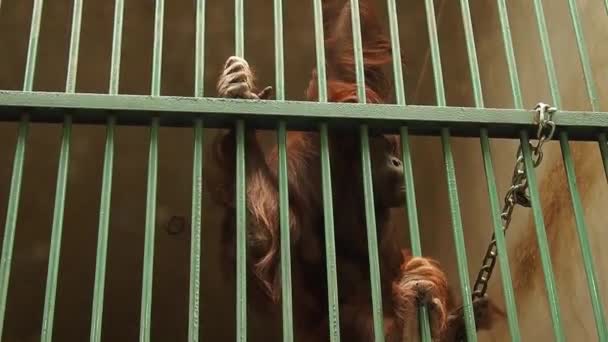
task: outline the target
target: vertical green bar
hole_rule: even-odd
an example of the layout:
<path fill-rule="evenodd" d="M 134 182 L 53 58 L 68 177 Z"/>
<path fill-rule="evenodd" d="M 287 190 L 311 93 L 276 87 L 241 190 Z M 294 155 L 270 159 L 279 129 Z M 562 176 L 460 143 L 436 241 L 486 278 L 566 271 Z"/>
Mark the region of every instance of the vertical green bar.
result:
<path fill-rule="evenodd" d="M 0 259 L 0 341 L 2 338 L 3 328 L 9 283 L 16 225 L 17 221 L 24 163 L 26 142 L 29 126 L 27 123 L 27 118 L 24 116 L 19 126 L 18 136 L 14 158 L 13 165 L 5 227 L 2 251 Z"/>
<path fill-rule="evenodd" d="M 437 28 L 433 0 L 425 0 L 425 4 L 427 23 L 427 27 L 429 34 L 429 38 L 433 71 L 434 81 L 436 96 L 436 106 L 446 106 L 444 81 L 443 79 L 441 61 L 437 32 Z"/>
<path fill-rule="evenodd" d="M 114 152 L 114 134 L 116 122 L 115 117 L 110 117 L 107 124 L 102 183 L 102 189 L 100 205 L 95 278 L 92 308 L 90 342 L 101 342 L 102 326 L 105 280 L 109 228 Z M 109 90 L 109 95 L 116 95 L 118 92 L 122 33 L 122 28 L 124 5 L 123 0 L 116 0 L 115 7 L 110 75 Z"/>
<path fill-rule="evenodd" d="M 111 196 L 114 153 L 114 141 L 115 119 L 110 117 L 107 128 L 102 181 L 102 189 L 100 205 L 98 235 L 95 278 L 92 311 L 90 339 L 91 342 L 100 342 L 102 333 L 102 323 L 105 280 L 107 251 L 110 214 Z"/>
<path fill-rule="evenodd" d="M 0 340 L 2 336 L 7 295 L 8 291 L 12 255 L 16 225 L 18 213 L 24 161 L 27 135 L 29 130 L 29 118 L 24 114 L 19 125 L 19 130 L 14 159 L 9 200 L 6 219 L 2 253 L 0 261 Z M 43 4 L 43 0 L 35 0 L 33 6 L 25 73 L 24 78 L 23 91 L 27 92 L 32 91 L 36 65 L 38 42 Z"/>
<path fill-rule="evenodd" d="M 42 323 L 41 340 L 47 342 L 52 341 L 56 294 L 62 233 L 65 202 L 65 198 L 69 165 L 70 140 L 71 136 L 71 120 L 70 116 L 66 116 L 63 129 L 56 189 L 51 239 L 48 265 L 44 307 Z"/>
<path fill-rule="evenodd" d="M 598 340 L 602 342 L 608 341 L 608 332 L 602 305 L 597 278 L 587 232 L 587 229 L 584 218 L 584 210 L 580 198 L 576 181 L 575 169 L 569 145 L 568 135 L 565 131 L 560 134 L 560 144 L 569 188 L 572 202 L 575 219 L 579 242 L 586 274 L 590 297 L 595 319 Z"/>
<path fill-rule="evenodd" d="M 336 249 L 335 244 L 333 206 L 333 198 L 331 180 L 331 167 L 329 151 L 328 130 L 327 124 L 321 124 L 320 129 L 321 167 L 322 175 L 322 191 L 324 210 L 324 219 L 327 263 L 328 301 L 330 340 L 332 342 L 340 342 L 339 316 L 339 302 L 337 280 Z"/>
<path fill-rule="evenodd" d="M 203 176 L 203 124 L 202 119 L 196 119 L 194 130 L 194 143 L 192 191 L 192 220 L 191 243 L 190 272 L 189 305 L 189 318 L 188 341 L 193 342 L 199 341 L 199 324 L 200 302 L 201 237 Z"/>
<path fill-rule="evenodd" d="M 501 28 L 507 63 L 515 108 L 522 109 L 523 107 L 523 103 L 522 96 L 516 63 L 514 50 L 511 35 L 510 26 L 507 9 L 506 0 L 497 0 Z"/>
<path fill-rule="evenodd" d="M 516 309 L 506 247 L 502 230 L 502 221 L 500 217 L 500 209 L 498 203 L 498 197 L 491 158 L 490 145 L 486 129 L 482 129 L 480 135 L 486 178 L 487 183 L 494 230 L 492 241 L 494 252 L 501 255 L 499 262 L 503 284 L 503 291 L 506 303 L 509 328 L 512 341 L 521 341 L 517 318 Z M 484 102 L 480 75 L 469 4 L 469 0 L 461 0 L 461 9 L 464 27 L 475 105 L 479 108 L 484 108 Z M 503 37 L 509 70 L 514 100 L 518 105 L 521 101 L 521 95 L 510 34 L 507 15 L 504 0 L 498 0 L 498 5 Z M 471 335 L 476 333 L 472 330 Z"/>
<path fill-rule="evenodd" d="M 140 322 L 140 342 L 150 342 L 151 326 L 152 304 L 153 278 L 154 248 L 156 217 L 157 172 L 158 170 L 158 142 L 159 118 L 155 116 L 152 120 L 150 132 L 149 157 L 148 165 L 147 186 L 146 212 L 145 233 L 142 285 L 142 292 Z M 151 95 L 160 97 L 162 64 L 163 31 L 164 13 L 164 0 L 156 0 L 153 53 L 152 70 Z"/>
<path fill-rule="evenodd" d="M 147 183 L 146 213 L 145 228 L 144 257 L 144 264 L 142 280 L 142 294 L 140 324 L 140 342 L 146 342 L 150 341 L 152 302 L 153 269 L 154 255 L 154 242 L 156 218 L 157 177 L 158 163 L 158 141 L 159 119 L 153 117 L 150 133 L 149 153 Z"/>
<path fill-rule="evenodd" d="M 204 66 L 205 30 L 206 0 L 197 0 L 196 5 L 196 16 L 195 59 L 195 97 L 201 97 L 204 95 Z"/>
<path fill-rule="evenodd" d="M 537 238 L 545 281 L 554 333 L 556 341 L 564 341 L 565 339 L 563 332 L 559 308 L 559 304 L 548 244 L 538 188 L 533 162 L 531 158 L 531 151 L 527 131 L 520 132 L 521 142 L 525 165 L 525 170 L 528 181 Z"/>
<path fill-rule="evenodd" d="M 568 0 L 570 14 L 572 21 L 577 43 L 578 50 L 581 64 L 585 80 L 587 91 L 592 108 L 593 111 L 599 111 L 599 100 L 591 66 L 585 41 L 584 34 L 577 5 L 576 0 Z"/>
<path fill-rule="evenodd" d="M 501 277 L 505 301 L 510 334 L 512 341 L 517 342 L 521 341 L 521 337 L 518 322 L 516 305 L 509 264 L 508 251 L 505 239 L 498 194 L 494 172 L 490 144 L 487 129 L 483 128 L 480 132 L 481 136 L 481 144 L 483 160 L 491 211 L 491 216 L 494 229 L 492 240 L 494 247 L 494 252 L 498 254 L 498 260 L 500 267 Z"/>
<path fill-rule="evenodd" d="M 470 11 L 469 2 L 468 0 L 460 0 L 461 11 L 465 33 L 465 38 L 472 82 L 474 99 L 476 107 L 480 108 L 484 107 L 482 88 L 479 71 L 479 67 L 477 57 Z"/>
<path fill-rule="evenodd" d="M 475 323 L 473 310 L 468 268 L 467 263 L 466 249 L 464 240 L 463 227 L 460 209 L 454 162 L 451 148 L 450 137 L 450 133 L 448 128 L 441 128 L 441 137 L 443 149 L 443 153 L 446 170 L 448 189 L 452 220 L 454 241 L 457 257 L 457 261 L 464 312 L 467 341 L 472 342 L 477 341 Z"/>
<path fill-rule="evenodd" d="M 236 281 L 236 340 L 242 342 L 247 340 L 247 307 L 246 258 L 246 227 L 247 223 L 246 194 L 245 133 L 245 125 L 243 119 L 236 121 L 236 212 L 236 220 L 237 240 L 236 244 L 237 252 Z M 244 57 L 244 19 L 243 0 L 235 0 L 235 56 Z"/>
<path fill-rule="evenodd" d="M 291 276 L 291 270 L 289 208 L 288 175 L 287 165 L 286 130 L 286 123 L 280 120 L 277 135 L 278 144 L 279 170 L 279 197 L 281 248 L 281 273 L 282 295 L 282 311 L 283 341 L 288 342 L 293 341 L 292 285 Z M 282 0 L 274 0 L 275 49 L 276 98 L 279 102 L 285 100 L 284 79 L 284 57 L 283 34 L 283 16 Z"/>
<path fill-rule="evenodd" d="M 110 78 L 109 95 L 118 95 L 120 74 L 120 64 L 122 44 L 123 19 L 124 13 L 124 0 L 116 0 L 115 5 L 112 48 Z"/>
<path fill-rule="evenodd" d="M 244 57 L 244 5 L 243 0 L 235 0 L 235 55 L 240 57 Z"/>
<path fill-rule="evenodd" d="M 361 150 L 363 181 L 365 200 L 367 233 L 370 269 L 370 279 L 375 340 L 378 342 L 384 341 L 384 326 L 382 302 L 378 248 L 373 189 L 368 129 L 367 125 L 362 125 L 360 129 Z M 359 3 L 358 0 L 351 0 L 351 15 L 353 35 L 353 42 L 356 72 L 357 92 L 359 103 L 366 103 L 366 90 L 364 69 L 363 50 L 361 31 Z"/>
<path fill-rule="evenodd" d="M 401 127 L 401 131 L 402 153 L 404 161 L 404 175 L 406 187 L 406 201 L 409 224 L 410 224 L 410 235 L 412 254 L 415 256 L 422 256 L 420 241 L 419 226 L 418 222 L 412 165 L 409 142 L 409 135 L 407 127 Z M 398 19 L 396 3 L 395 0 L 387 0 L 391 46 L 392 53 L 396 100 L 397 105 L 406 106 L 406 100 L 405 89 L 402 69 L 401 52 L 399 37 Z M 420 335 L 422 342 L 431 342 L 431 335 L 430 326 L 427 306 L 422 306 L 419 310 Z"/>
<path fill-rule="evenodd" d="M 398 17 L 396 4 L 396 0 L 387 0 L 387 4 L 389 23 L 390 37 L 392 54 L 396 99 L 396 103 L 403 106 L 406 105 L 406 99 L 404 81 L 402 68 L 401 51 L 399 37 Z"/>
<path fill-rule="evenodd" d="M 558 108 L 561 107 L 561 97 L 557 79 L 556 72 L 552 57 L 548 33 L 546 26 L 544 13 L 540 0 L 535 0 L 535 9 L 542 48 L 553 101 Z M 576 4 L 570 2 L 570 11 L 574 26 L 582 66 L 585 73 L 586 84 L 592 106 L 594 110 L 598 110 L 598 102 L 593 81 L 581 27 L 580 26 Z M 546 251 L 547 266 L 549 270 L 545 272 L 545 282 L 546 280 L 550 307 L 555 335 L 556 339 L 560 341 L 564 339 L 563 331 L 561 323 L 560 310 L 554 282 L 552 275 L 549 252 L 548 248 L 540 248 L 541 252 L 541 258 Z M 594 308 L 596 323 L 604 326 L 597 326 L 599 339 L 606 338 L 605 323 L 601 323 L 604 319 L 602 311 L 597 309 L 601 307 L 599 302 L 594 303 L 596 299 L 594 292 L 596 291 L 593 283 L 589 281 L 589 274 L 587 274 L 592 304 Z M 577 217 L 576 199 L 577 195 L 575 184 L 569 184 L 573 180 L 568 179 L 571 195 L 573 199 L 573 204 L 579 237 L 579 243 L 584 244 L 584 242 L 581 238 L 581 232 L 586 230 L 584 223 L 584 218 L 581 214 Z M 560 138 L 560 145 L 563 151 L 569 151 L 567 136 L 561 133 Z M 583 258 L 587 273 L 589 269 L 585 259 L 587 251 L 582 248 Z M 569 170 L 565 160 L 566 173 L 571 172 L 572 177 L 575 177 L 573 168 Z M 530 171 L 526 171 L 530 179 Z M 527 145 L 523 147 L 529 149 Z M 551 278 L 547 279 L 549 274 Z M 542 243 L 546 243 L 546 239 Z"/>
<path fill-rule="evenodd" d="M 351 0 L 351 15 L 353 39 L 353 47 L 355 62 L 357 92 L 358 102 L 364 104 L 366 103 L 366 89 L 364 68 L 363 47 L 361 33 L 360 15 L 359 4 L 358 0 Z"/>
<path fill-rule="evenodd" d="M 41 336 L 41 341 L 51 341 L 52 337 L 54 320 L 57 284 L 59 265 L 65 203 L 65 197 L 67 182 L 71 133 L 71 117 L 66 114 L 63 130 L 56 192 L 53 223 L 48 266 L 42 329 Z M 68 65 L 68 70 L 66 80 L 66 92 L 71 93 L 75 92 L 78 59 L 82 12 L 82 0 L 75 0 L 74 2 Z"/>
<path fill-rule="evenodd" d="M 27 92 L 32 91 L 36 67 L 38 44 L 43 4 L 43 0 L 35 0 L 34 2 L 30 32 L 25 74 L 24 79 L 23 91 Z"/>
<path fill-rule="evenodd" d="M 449 129 L 443 128 L 441 131 L 444 159 L 446 166 L 446 170 L 450 202 L 452 213 L 453 229 L 461 288 L 467 337 L 467 341 L 476 341 L 475 326 L 472 304 L 466 257 L 460 212 L 455 175 L 454 164 L 449 137 L 450 136 Z M 446 106 L 445 90 L 442 72 L 440 53 L 434 9 L 434 5 L 432 0 L 425 0 L 425 4 L 433 69 L 437 106 Z"/>
<path fill-rule="evenodd" d="M 237 306 L 236 310 L 237 318 L 236 317 L 237 326 L 236 337 L 238 341 L 242 342 L 247 340 L 247 313 L 246 254 L 246 188 L 245 147 L 245 128 L 243 120 L 236 121 L 236 216 L 237 240 L 236 244 L 237 252 L 236 286 Z"/>
<path fill-rule="evenodd" d="M 412 256 L 421 256 L 422 252 L 420 240 L 419 225 L 416 202 L 415 187 L 412 159 L 410 146 L 408 129 L 405 127 L 401 127 L 402 156 L 404 165 L 404 178 L 405 182 L 407 211 L 411 244 Z M 421 307 L 419 312 L 421 340 L 425 342 L 432 342 L 428 312 L 428 308 L 426 305 Z"/>
<path fill-rule="evenodd" d="M 313 0 L 314 12 L 315 43 L 316 55 L 317 78 L 318 84 L 318 102 L 327 102 L 328 100 L 327 90 L 326 69 L 324 38 L 323 17 L 323 9 L 322 0 Z"/>
<path fill-rule="evenodd" d="M 608 141 L 606 133 L 601 133 L 598 138 L 598 142 L 603 163 L 607 181 L 608 181 Z"/>
<path fill-rule="evenodd" d="M 275 57 L 276 91 L 276 99 L 280 101 L 285 100 L 284 73 L 284 47 L 283 40 L 284 42 L 283 33 L 283 11 L 282 0 L 274 0 L 274 24 L 275 28 L 274 33 Z"/>
<path fill-rule="evenodd" d="M 73 12 L 72 27 L 71 34 L 69 55 L 67 75 L 66 86 L 66 93 L 74 93 L 76 84 L 77 68 L 78 64 L 79 46 L 81 28 L 82 10 L 83 5 L 81 0 L 74 0 Z"/>
<path fill-rule="evenodd" d="M 561 98 L 559 92 L 559 87 L 553 59 L 551 52 L 550 42 L 543 8 L 542 4 L 542 0 L 534 0 L 535 15 L 539 32 L 544 60 L 551 93 L 554 104 L 557 108 L 561 108 Z"/>
<path fill-rule="evenodd" d="M 200 310 L 200 286 L 201 252 L 202 200 L 203 166 L 203 120 L 198 117 L 195 121 L 194 134 L 193 181 L 192 200 L 192 218 L 190 272 L 189 318 L 188 341 L 195 342 L 199 342 Z M 204 96 L 204 52 L 206 0 L 196 0 L 196 6 L 195 71 L 195 80 L 194 93 L 196 97 L 200 97 Z"/>
<path fill-rule="evenodd" d="M 291 283 L 291 270 L 290 241 L 289 218 L 289 205 L 288 182 L 286 139 L 286 132 L 285 121 L 279 122 L 278 137 L 279 165 L 279 187 L 280 205 L 279 203 L 280 215 L 281 243 L 281 270 L 282 292 L 282 311 L 283 315 L 282 319 L 283 327 L 283 341 L 288 342 L 293 340 L 292 294 Z"/>
<path fill-rule="evenodd" d="M 164 0 L 155 0 L 156 5 L 155 10 L 154 42 L 153 47 L 152 77 L 151 92 L 151 96 L 159 96 L 160 94 L 161 83 L 162 65 L 163 37 L 164 9 Z"/>
<path fill-rule="evenodd" d="M 331 180 L 331 167 L 329 151 L 328 126 L 326 123 L 320 123 L 320 130 L 321 167 L 322 177 L 322 190 L 324 217 L 325 238 L 328 298 L 329 333 L 331 342 L 340 342 L 338 293 L 336 255 L 334 226 L 333 205 L 333 198 Z M 321 0 L 313 0 L 316 56 L 317 75 L 318 87 L 318 102 L 327 102 L 328 98 L 327 93 L 326 68 L 325 61 L 323 18 L 322 4 Z"/>
<path fill-rule="evenodd" d="M 365 211 L 367 231 L 367 235 L 369 255 L 373 317 L 374 321 L 374 334 L 376 342 L 384 341 L 384 325 L 382 305 L 378 246 L 376 224 L 373 187 L 372 180 L 371 162 L 368 129 L 367 125 L 360 126 L 360 133 L 362 157 L 362 166 L 363 182 L 365 201 Z"/>

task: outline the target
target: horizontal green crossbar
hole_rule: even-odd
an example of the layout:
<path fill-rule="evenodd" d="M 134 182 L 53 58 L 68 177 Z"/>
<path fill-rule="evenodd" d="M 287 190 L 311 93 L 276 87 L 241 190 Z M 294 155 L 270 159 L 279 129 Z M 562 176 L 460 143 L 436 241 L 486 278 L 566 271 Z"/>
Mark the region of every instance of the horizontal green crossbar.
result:
<path fill-rule="evenodd" d="M 75 94 L 41 92 L 0 91 L 0 121 L 18 121 L 22 112 L 27 109 L 32 121 L 62 122 L 67 109 L 75 109 L 71 112 L 74 123 L 94 123 L 105 124 L 110 111 L 116 113 L 119 124 L 149 124 L 153 115 L 160 115 L 161 125 L 192 126 L 194 118 L 203 115 L 208 127 L 225 126 L 236 118 L 250 119 L 254 127 L 275 129 L 276 125 L 274 119 L 288 119 L 288 129 L 316 128 L 320 120 L 330 123 L 344 125 L 356 125 L 364 121 L 372 127 L 376 126 L 393 127 L 396 132 L 401 125 L 408 125 L 411 134 L 437 134 L 439 127 L 450 127 L 452 136 L 479 136 L 479 128 L 486 127 L 490 137 L 517 137 L 520 129 L 534 129 L 533 110 L 419 106 L 402 106 L 386 104 L 326 103 L 295 101 L 255 101 L 213 98 L 178 97 L 134 95 Z M 608 113 L 600 112 L 560 111 L 554 117 L 558 130 L 567 129 L 571 140 L 593 140 L 608 127 Z"/>

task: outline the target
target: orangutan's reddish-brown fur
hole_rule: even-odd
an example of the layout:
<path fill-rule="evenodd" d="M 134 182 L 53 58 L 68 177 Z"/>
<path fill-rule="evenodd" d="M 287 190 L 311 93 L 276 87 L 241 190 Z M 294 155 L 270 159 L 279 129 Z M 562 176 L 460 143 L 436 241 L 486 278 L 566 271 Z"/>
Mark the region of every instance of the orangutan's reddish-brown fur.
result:
<path fill-rule="evenodd" d="M 325 250 L 324 217 L 321 187 L 320 142 L 316 132 L 289 132 L 287 138 L 289 198 L 293 288 L 293 304 L 298 340 L 327 341 L 329 331 Z M 329 138 L 340 312 L 341 337 L 345 341 L 373 341 L 369 263 L 358 132 L 330 130 Z M 381 284 L 383 303 L 385 334 L 387 341 L 402 341 L 404 330 L 416 320 L 417 301 L 426 296 L 430 302 L 433 330 L 436 336 L 445 333 L 448 321 L 448 286 L 446 278 L 436 262 L 427 258 L 413 257 L 398 245 L 397 232 L 389 226 L 389 206 L 383 204 L 382 191 L 376 191 L 375 202 L 376 223 L 379 240 Z M 247 129 L 246 136 L 247 249 L 249 301 L 260 312 L 277 310 L 281 292 L 279 263 L 280 234 L 277 171 L 277 150 L 264 154 L 253 130 Z M 349 4 L 343 6 L 337 2 L 326 2 L 324 6 L 326 43 L 328 97 L 330 102 L 358 102 L 355 75 Z M 382 103 L 390 100 L 390 85 L 382 69 L 392 62 L 391 48 L 370 6 L 362 0 L 360 4 L 367 103 Z M 228 134 L 220 135 L 215 142 L 215 158 L 223 173 L 222 179 L 214 180 L 214 197 L 228 209 L 222 227 L 223 258 L 231 263 L 226 268 L 226 274 L 234 275 L 235 231 L 235 133 L 232 129 Z M 227 91 L 227 70 L 218 84 L 223 96 L 257 98 L 252 92 L 253 75 L 243 59 L 237 71 L 232 70 L 231 90 Z M 370 145 L 373 162 L 374 156 L 397 153 L 400 144 L 395 137 L 372 135 Z M 318 95 L 316 70 L 313 75 L 306 93 L 309 100 L 316 101 Z M 377 163 L 372 162 L 374 189 L 383 189 L 384 179 L 380 179 Z M 443 340 L 450 341 L 454 337 L 445 335 Z M 232 65 L 229 59 L 226 70 Z"/>

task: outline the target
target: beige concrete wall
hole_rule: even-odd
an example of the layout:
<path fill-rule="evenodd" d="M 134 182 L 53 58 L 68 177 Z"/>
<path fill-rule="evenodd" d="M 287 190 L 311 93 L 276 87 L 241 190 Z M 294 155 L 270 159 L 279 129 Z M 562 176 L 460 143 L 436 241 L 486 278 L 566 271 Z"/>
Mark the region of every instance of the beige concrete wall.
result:
<path fill-rule="evenodd" d="M 562 315 L 563 329 L 568 340 L 596 341 L 597 337 L 587 289 L 559 144 L 554 142 L 547 146 L 543 163 L 538 170 L 542 203 Z M 547 300 L 532 218 L 531 211 L 519 208 L 515 213 L 515 217 L 507 237 L 511 269 L 514 280 L 519 319 L 523 340 L 544 341 L 553 339 Z M 471 278 L 473 282 L 490 234 L 487 194 L 478 139 L 467 140 L 463 139 L 454 144 L 459 189 Z M 604 307 L 608 306 L 608 279 L 605 274 L 608 264 L 608 255 L 601 245 L 607 236 L 603 205 L 608 197 L 608 190 L 597 146 L 594 142 L 577 142 L 571 144 L 577 173 L 577 179 L 585 211 L 585 216 Z M 472 1 L 471 6 L 486 107 L 512 108 L 512 97 L 495 1 Z M 546 77 L 532 1 L 508 1 L 510 21 L 525 106 L 530 109 L 539 101 L 552 103 Z M 562 96 L 563 110 L 590 110 L 590 104 L 587 96 L 566 1 L 543 1 Z M 603 111 L 608 107 L 608 50 L 604 43 L 608 37 L 608 29 L 606 13 L 600 1 L 578 1 L 595 81 Z M 492 147 L 498 185 L 502 197 L 509 185 L 517 143 L 512 141 L 492 141 Z M 435 244 L 428 237 L 425 246 L 438 252 L 449 268 L 454 268 L 453 251 L 442 244 L 452 245 L 451 240 Z M 463 89 L 463 97 L 471 101 L 470 80 L 465 76 L 462 80 L 447 79 L 447 89 Z M 424 229 L 449 230 L 449 215 L 433 217 L 433 221 L 423 221 Z M 421 198 L 422 211 L 432 212 L 434 203 L 445 200 L 445 193 L 441 191 Z M 481 334 L 484 340 L 504 341 L 509 337 L 506 322 L 489 334 Z M 445 16 L 440 25 L 454 27 L 459 20 L 460 10 L 457 4 L 452 4 L 451 16 Z M 503 301 L 498 271 L 490 287 L 490 296 Z M 439 164 L 438 157 L 429 158 L 426 153 L 417 163 L 421 175 L 424 163 L 432 167 Z M 453 51 L 448 49 L 447 36 L 443 36 L 442 52 Z M 460 40 L 462 33 L 451 31 L 454 40 Z M 420 180 L 426 187 L 432 186 L 427 173 L 427 181 Z M 427 146 L 418 146 L 422 151 Z M 437 236 L 429 232 L 426 236 Z"/>
<path fill-rule="evenodd" d="M 38 339 L 41 321 L 61 126 L 53 125 L 33 125 L 29 137 L 5 332 L 6 341 L 33 341 Z M 138 333 L 145 208 L 148 130 L 144 128 L 122 127 L 117 130 L 114 180 L 104 318 L 104 341 L 135 340 Z M 74 127 L 58 293 L 55 337 L 62 341 L 79 341 L 88 339 L 93 284 L 104 133 L 103 127 L 79 126 Z M 165 225 L 172 215 L 190 216 L 192 144 L 190 129 L 162 128 L 160 132 L 160 152 L 152 336 L 160 341 L 186 338 L 190 233 L 174 236 L 166 234 Z M 552 143 L 538 173 L 567 337 L 594 340 L 594 329 L 558 146 Z M 438 138 L 413 138 L 417 192 L 424 252 L 441 260 L 455 286 L 457 284 L 450 216 Z M 524 340 L 550 340 L 551 330 L 530 213 L 519 209 L 508 239 Z M 223 341 L 234 339 L 234 286 L 218 277 L 218 226 L 220 209 L 205 201 L 203 215 L 203 242 L 201 334 L 205 340 Z M 454 139 L 457 173 L 471 278 L 473 280 L 490 234 L 489 212 L 478 139 Z M 167 1 L 162 94 L 190 96 L 193 92 L 194 33 L 193 0 Z M 476 0 L 471 2 L 485 98 L 487 107 L 508 107 L 513 106 L 494 1 Z M 83 92 L 104 92 L 108 89 L 113 3 L 85 1 L 83 28 L 77 89 Z M 121 93 L 145 94 L 149 92 L 154 5 L 152 1 L 126 1 L 121 80 Z M 407 59 L 406 78 L 409 104 L 434 104 L 434 97 L 423 1 L 399 1 L 401 41 Z M 72 1 L 60 0 L 45 3 L 35 89 L 61 91 L 64 87 Z M 448 105 L 473 106 L 459 6 L 457 1 L 436 2 Z M 314 60 L 311 1 L 285 1 L 285 30 L 287 98 L 301 100 Z M 526 0 L 508 1 L 526 107 L 531 107 L 538 101 L 550 102 L 531 5 Z M 606 233 L 600 217 L 608 195 L 596 143 L 575 143 L 573 148 L 597 270 L 606 270 L 608 255 L 598 245 Z M 22 82 L 32 0 L 4 0 L 0 9 L 0 89 L 19 89 Z M 567 109 L 589 109 L 564 0 L 551 0 L 556 7 L 546 8 L 564 104 Z M 246 55 L 258 73 L 260 84 L 273 84 L 272 1 L 246 2 Z M 233 49 L 233 8 L 230 1 L 208 0 L 205 93 L 213 96 L 214 82 L 220 66 Z M 605 13 L 599 0 L 579 1 L 603 109 L 608 106 L 608 75 L 606 65 L 608 50 L 599 44 L 608 38 Z M 4 223 L 17 125 L 3 122 L 0 126 L 0 221 Z M 492 146 L 500 192 L 508 186 L 516 143 L 508 141 L 494 141 Z M 280 324 L 271 329 L 257 329 L 256 317 L 251 317 L 250 330 L 252 340 L 273 340 L 280 336 Z M 493 333 L 482 335 L 489 340 L 505 341 L 506 324 L 500 324 Z M 492 296 L 502 302 L 498 271 L 489 290 Z M 407 227 L 403 210 L 396 210 L 395 224 Z M 219 170 L 206 163 L 205 178 L 212 179 Z M 606 292 L 608 280 L 600 271 L 600 287 Z M 207 147 L 215 131 L 207 129 L 205 143 Z"/>

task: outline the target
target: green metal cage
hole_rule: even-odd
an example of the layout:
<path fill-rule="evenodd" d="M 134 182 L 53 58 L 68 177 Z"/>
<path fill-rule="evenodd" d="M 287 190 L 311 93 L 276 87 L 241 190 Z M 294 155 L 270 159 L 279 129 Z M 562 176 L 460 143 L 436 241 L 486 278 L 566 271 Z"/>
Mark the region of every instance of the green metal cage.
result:
<path fill-rule="evenodd" d="M 196 0 L 195 90 L 192 97 L 161 96 L 161 72 L 163 44 L 164 0 L 155 0 L 153 63 L 150 95 L 119 95 L 119 80 L 124 0 L 115 0 L 110 82 L 107 94 L 85 94 L 75 92 L 82 16 L 83 0 L 74 0 L 65 93 L 33 91 L 43 0 L 34 0 L 23 87 L 22 91 L 0 90 L 0 121 L 19 121 L 0 265 L 0 338 L 5 320 L 13 250 L 30 122 L 63 123 L 41 336 L 42 341 L 52 341 L 72 128 L 75 123 L 106 125 L 106 134 L 95 278 L 90 333 L 90 341 L 101 341 L 101 333 L 112 182 L 115 150 L 115 130 L 118 125 L 138 125 L 150 128 L 147 185 L 144 262 L 141 306 L 140 341 L 150 341 L 159 135 L 159 126 L 193 127 L 194 145 L 192 184 L 192 222 L 188 341 L 199 341 L 201 233 L 204 128 L 237 125 L 236 175 L 237 221 L 237 304 L 236 333 L 238 342 L 247 340 L 247 320 L 245 230 L 246 225 L 244 125 L 277 130 L 279 161 L 283 341 L 293 341 L 293 320 L 291 298 L 286 133 L 288 129 L 319 130 L 321 138 L 322 177 L 328 278 L 329 318 L 338 322 L 337 285 L 328 135 L 328 127 L 335 125 L 359 127 L 361 141 L 373 310 L 376 341 L 383 341 L 378 248 L 375 224 L 368 131 L 371 126 L 400 133 L 406 174 L 407 207 L 413 255 L 422 255 L 409 139 L 410 135 L 440 135 L 442 144 L 461 294 L 464 306 L 468 341 L 477 341 L 471 299 L 472 295 L 451 141 L 452 136 L 479 137 L 491 210 L 511 340 L 521 340 L 505 241 L 490 147 L 490 137 L 521 139 L 528 182 L 555 341 L 565 341 L 564 333 L 532 156 L 528 143 L 530 136 L 535 134 L 534 111 L 524 107 L 505 0 L 496 0 L 511 85 L 513 107 L 509 109 L 485 108 L 468 0 L 460 0 L 475 106 L 468 108 L 447 106 L 433 0 L 425 1 L 436 101 L 436 106 L 407 105 L 399 54 L 400 48 L 396 0 L 387 0 L 397 104 L 336 104 L 327 102 L 321 0 L 314 0 L 314 28 L 320 94 L 318 103 L 285 100 L 283 17 L 282 0 L 274 0 L 274 25 L 276 100 L 253 102 L 205 97 L 203 91 L 206 0 Z M 554 120 L 563 158 L 596 328 L 599 341 L 608 341 L 608 330 L 588 237 L 569 144 L 570 140 L 597 141 L 608 179 L 608 112 L 601 112 L 576 0 L 567 0 L 588 96 L 592 110 L 587 112 L 563 110 L 542 1 L 534 0 L 535 17 L 551 93 L 551 103 L 561 110 Z M 351 0 L 359 99 L 365 99 L 361 34 L 358 0 Z M 235 55 L 244 57 L 244 0 L 235 0 Z M 429 326 L 422 307 L 422 339 L 430 342 Z M 340 341 L 340 333 L 337 325 L 331 325 L 331 341 Z"/>

